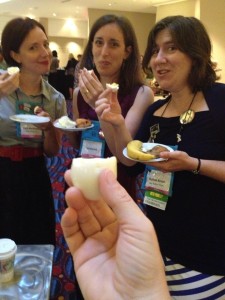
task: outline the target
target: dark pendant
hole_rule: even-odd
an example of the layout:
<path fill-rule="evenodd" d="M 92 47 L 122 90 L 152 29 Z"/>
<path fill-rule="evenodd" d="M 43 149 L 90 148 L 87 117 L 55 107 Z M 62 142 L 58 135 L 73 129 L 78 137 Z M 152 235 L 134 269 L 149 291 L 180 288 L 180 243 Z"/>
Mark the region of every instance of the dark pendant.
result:
<path fill-rule="evenodd" d="M 193 118 L 194 120 L 195 112 L 191 109 L 190 109 L 186 111 L 180 115 L 180 123 L 183 124 L 187 124 L 191 122 L 192 122 Z"/>
<path fill-rule="evenodd" d="M 153 142 L 154 144 L 154 141 L 157 135 L 160 131 L 160 129 L 159 124 L 154 124 L 154 125 L 150 127 L 150 135 L 149 142 Z"/>

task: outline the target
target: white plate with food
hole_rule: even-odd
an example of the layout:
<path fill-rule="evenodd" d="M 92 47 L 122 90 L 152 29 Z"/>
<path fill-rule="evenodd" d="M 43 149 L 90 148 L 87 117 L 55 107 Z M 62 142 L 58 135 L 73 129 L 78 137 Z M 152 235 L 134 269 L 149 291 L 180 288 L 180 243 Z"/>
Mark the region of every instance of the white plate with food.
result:
<path fill-rule="evenodd" d="M 26 114 L 18 114 L 10 116 L 10 119 L 13 121 L 21 123 L 36 124 L 48 123 L 50 120 L 50 118 L 48 117 L 34 115 Z"/>
<path fill-rule="evenodd" d="M 159 153 L 163 151 L 168 151 L 173 152 L 174 150 L 170 147 L 166 145 L 157 143 L 142 143 L 141 141 L 135 140 L 131 141 L 123 151 L 123 155 L 127 158 L 131 160 L 144 163 L 149 162 L 155 162 L 164 161 L 165 159 L 159 157 Z"/>
<path fill-rule="evenodd" d="M 83 131 L 91 128 L 94 127 L 94 124 L 91 123 L 90 120 L 84 119 L 77 119 L 77 121 L 76 122 L 72 120 L 68 117 L 66 116 L 64 116 L 54 122 L 53 125 L 57 128 L 66 131 Z"/>

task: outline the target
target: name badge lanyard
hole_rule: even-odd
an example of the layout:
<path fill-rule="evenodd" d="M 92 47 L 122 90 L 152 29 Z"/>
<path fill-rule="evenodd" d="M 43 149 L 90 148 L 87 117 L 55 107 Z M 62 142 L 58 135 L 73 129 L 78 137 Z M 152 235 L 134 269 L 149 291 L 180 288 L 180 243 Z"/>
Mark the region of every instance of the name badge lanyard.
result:
<path fill-rule="evenodd" d="M 144 204 L 163 210 L 165 210 L 167 205 L 168 200 L 172 195 L 172 190 L 174 178 L 174 172 L 164 172 L 160 171 L 155 168 L 150 166 L 146 166 L 144 173 L 143 184 L 142 182 L 142 187 L 145 191 L 144 196 Z M 160 130 L 159 124 L 154 124 L 150 129 L 150 141 L 153 142 Z M 179 147 L 176 144 L 175 146 L 169 146 L 175 150 Z"/>
<path fill-rule="evenodd" d="M 79 153 L 80 156 L 86 158 L 99 158 L 104 157 L 105 147 L 105 139 L 100 136 L 102 135 L 99 134 L 101 130 L 99 121 L 91 121 L 94 125 L 94 127 L 90 129 L 83 131 L 82 130 L 81 140 L 81 144 L 80 148 Z"/>

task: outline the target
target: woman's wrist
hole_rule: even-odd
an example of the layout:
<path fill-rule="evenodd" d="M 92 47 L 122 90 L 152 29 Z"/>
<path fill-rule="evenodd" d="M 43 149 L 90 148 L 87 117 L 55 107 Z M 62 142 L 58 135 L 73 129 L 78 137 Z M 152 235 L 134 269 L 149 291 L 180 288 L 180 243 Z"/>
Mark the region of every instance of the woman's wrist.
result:
<path fill-rule="evenodd" d="M 196 159 L 198 160 L 197 167 L 196 168 L 192 170 L 192 173 L 196 175 L 198 175 L 200 173 L 201 163 L 201 159 L 199 158 Z"/>

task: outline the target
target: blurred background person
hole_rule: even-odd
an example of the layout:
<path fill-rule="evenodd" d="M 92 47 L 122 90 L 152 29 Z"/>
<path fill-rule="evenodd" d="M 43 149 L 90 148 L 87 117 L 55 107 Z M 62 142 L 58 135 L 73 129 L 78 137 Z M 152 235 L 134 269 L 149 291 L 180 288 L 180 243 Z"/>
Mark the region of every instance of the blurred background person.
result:
<path fill-rule="evenodd" d="M 56 50 L 53 50 L 52 53 L 52 55 L 50 69 L 48 76 L 48 80 L 51 85 L 55 88 L 57 89 L 58 85 L 58 78 L 57 71 L 59 68 L 59 62 L 60 62 L 58 58 L 58 54 Z"/>
<path fill-rule="evenodd" d="M 76 60 L 73 54 L 71 52 L 69 55 L 67 64 L 65 68 L 66 72 L 66 75 L 70 75 L 74 76 L 74 74 L 75 68 L 78 62 L 77 58 Z"/>
<path fill-rule="evenodd" d="M 56 50 L 53 50 L 52 52 L 52 56 L 50 68 L 50 73 L 56 73 L 58 68 L 59 68 L 59 67 L 60 60 L 58 58 L 58 54 Z"/>

